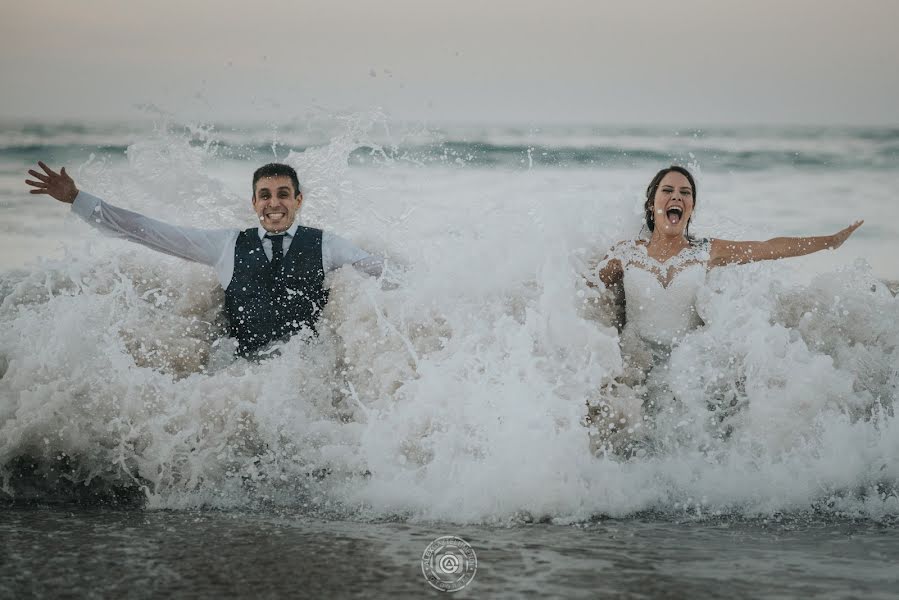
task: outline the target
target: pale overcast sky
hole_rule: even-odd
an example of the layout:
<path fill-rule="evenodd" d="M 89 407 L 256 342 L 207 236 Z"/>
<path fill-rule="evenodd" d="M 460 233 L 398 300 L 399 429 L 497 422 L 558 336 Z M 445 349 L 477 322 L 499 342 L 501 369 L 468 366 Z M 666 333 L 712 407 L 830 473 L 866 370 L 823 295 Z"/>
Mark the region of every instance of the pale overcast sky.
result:
<path fill-rule="evenodd" d="M 697 124 L 734 123 L 899 124 L 899 0 L 684 0 L 628 2 L 593 0 L 493 0 L 442 2 L 425 0 L 309 1 L 158 0 L 151 2 L 104 0 L 30 2 L 3 0 L 0 17 L 0 72 L 3 78 L 0 117 L 47 119 L 133 116 L 135 104 L 152 104 L 182 116 L 215 119 L 270 120 L 298 117 L 311 110 L 333 113 L 382 107 L 393 120 L 547 123 L 553 122 Z"/>

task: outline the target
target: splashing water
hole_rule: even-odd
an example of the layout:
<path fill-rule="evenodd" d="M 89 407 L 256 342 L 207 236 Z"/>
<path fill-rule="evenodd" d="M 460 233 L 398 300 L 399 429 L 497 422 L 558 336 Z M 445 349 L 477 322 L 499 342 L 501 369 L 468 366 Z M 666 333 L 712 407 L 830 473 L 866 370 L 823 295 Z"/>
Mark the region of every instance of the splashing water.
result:
<path fill-rule="evenodd" d="M 224 342 L 220 291 L 210 270 L 99 236 L 80 223 L 66 221 L 88 242 L 70 246 L 65 257 L 3 274 L 0 309 L 0 476 L 5 494 L 68 497 L 127 489 L 153 507 L 277 505 L 462 522 L 504 521 L 526 513 L 566 520 L 648 511 L 695 515 L 819 510 L 879 518 L 899 514 L 899 431 L 893 413 L 899 378 L 899 301 L 863 262 L 827 270 L 806 282 L 792 263 L 760 264 L 712 272 L 697 306 L 706 325 L 685 338 L 664 367 L 647 372 L 639 356 L 625 353 L 598 294 L 585 286 L 580 273 L 625 232 L 638 230 L 640 204 L 630 196 L 633 172 L 609 170 L 598 181 L 593 171 L 491 170 L 399 159 L 369 137 L 380 119 L 353 118 L 329 144 L 287 154 L 305 186 L 303 222 L 328 228 L 388 257 L 390 286 L 343 268 L 329 277 L 332 295 L 318 339 L 291 339 L 278 355 L 258 365 L 239 361 L 211 370 L 209 359 Z M 91 159 L 77 172 L 80 186 L 124 206 L 189 226 L 240 227 L 251 221 L 248 201 L 225 181 L 249 178 L 250 166 L 218 161 L 211 131 L 185 138 L 163 129 L 129 146 L 124 165 Z M 618 450 L 634 437 L 651 441 L 654 452 L 628 459 Z M 374 164 L 350 169 L 347 157 L 368 148 Z M 588 404 L 605 408 L 592 427 L 585 426 Z M 642 400 L 648 392 L 659 409 L 655 416 L 644 414 Z"/>

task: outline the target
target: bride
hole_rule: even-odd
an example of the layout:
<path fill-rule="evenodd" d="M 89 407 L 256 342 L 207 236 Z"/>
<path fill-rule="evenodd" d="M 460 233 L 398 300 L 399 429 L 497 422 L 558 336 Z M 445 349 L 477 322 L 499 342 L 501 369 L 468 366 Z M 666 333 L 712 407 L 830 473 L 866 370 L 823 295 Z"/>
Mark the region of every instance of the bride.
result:
<path fill-rule="evenodd" d="M 638 346 L 648 352 L 649 363 L 641 378 L 647 383 L 643 411 L 653 413 L 657 388 L 663 385 L 658 376 L 651 377 L 653 367 L 666 363 L 672 349 L 682 337 L 703 323 L 696 311 L 696 298 L 709 270 L 721 266 L 807 255 L 821 250 L 838 248 L 864 221 L 858 221 L 833 235 L 809 237 L 779 237 L 764 241 L 736 241 L 713 238 L 697 239 L 690 235 L 689 226 L 696 203 L 697 190 L 693 175 L 684 167 L 672 166 L 658 172 L 648 186 L 644 205 L 645 225 L 651 234 L 650 240 L 628 240 L 616 244 L 599 264 L 590 284 L 597 288 L 599 283 L 623 296 L 625 310 L 622 332 L 622 347 L 626 354 L 631 352 L 625 346 Z M 598 422 L 592 406 L 589 421 Z"/>

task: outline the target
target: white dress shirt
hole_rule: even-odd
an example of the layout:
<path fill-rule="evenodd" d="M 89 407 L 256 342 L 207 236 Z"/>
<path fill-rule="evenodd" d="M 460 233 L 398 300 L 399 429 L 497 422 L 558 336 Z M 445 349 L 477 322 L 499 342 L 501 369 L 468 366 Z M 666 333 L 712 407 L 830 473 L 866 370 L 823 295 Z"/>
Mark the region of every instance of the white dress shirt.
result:
<path fill-rule="evenodd" d="M 203 229 L 175 226 L 110 204 L 86 192 L 80 191 L 72 204 L 72 211 L 93 226 L 102 231 L 140 244 L 163 253 L 214 267 L 222 287 L 226 290 L 233 276 L 236 242 L 241 229 Z M 340 236 L 324 231 L 322 237 L 322 263 L 325 274 L 348 264 L 370 275 L 380 276 L 383 266 L 383 259 L 359 248 Z M 257 227 L 258 233 L 268 260 L 272 259 L 272 241 L 265 237 L 267 231 L 262 227 Z M 296 222 L 287 230 L 283 245 L 283 254 L 287 252 L 300 223 Z"/>

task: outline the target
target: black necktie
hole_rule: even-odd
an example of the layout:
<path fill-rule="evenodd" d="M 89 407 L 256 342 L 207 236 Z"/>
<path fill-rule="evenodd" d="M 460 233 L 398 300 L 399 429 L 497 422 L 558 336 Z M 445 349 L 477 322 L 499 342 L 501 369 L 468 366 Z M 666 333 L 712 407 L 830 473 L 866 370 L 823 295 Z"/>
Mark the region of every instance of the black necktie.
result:
<path fill-rule="evenodd" d="M 270 239 L 272 243 L 272 259 L 270 263 L 270 267 L 274 282 L 279 285 L 283 283 L 283 274 L 282 270 L 283 258 L 283 243 L 285 234 L 278 234 L 274 235 L 270 234 L 266 234 L 266 237 Z"/>

